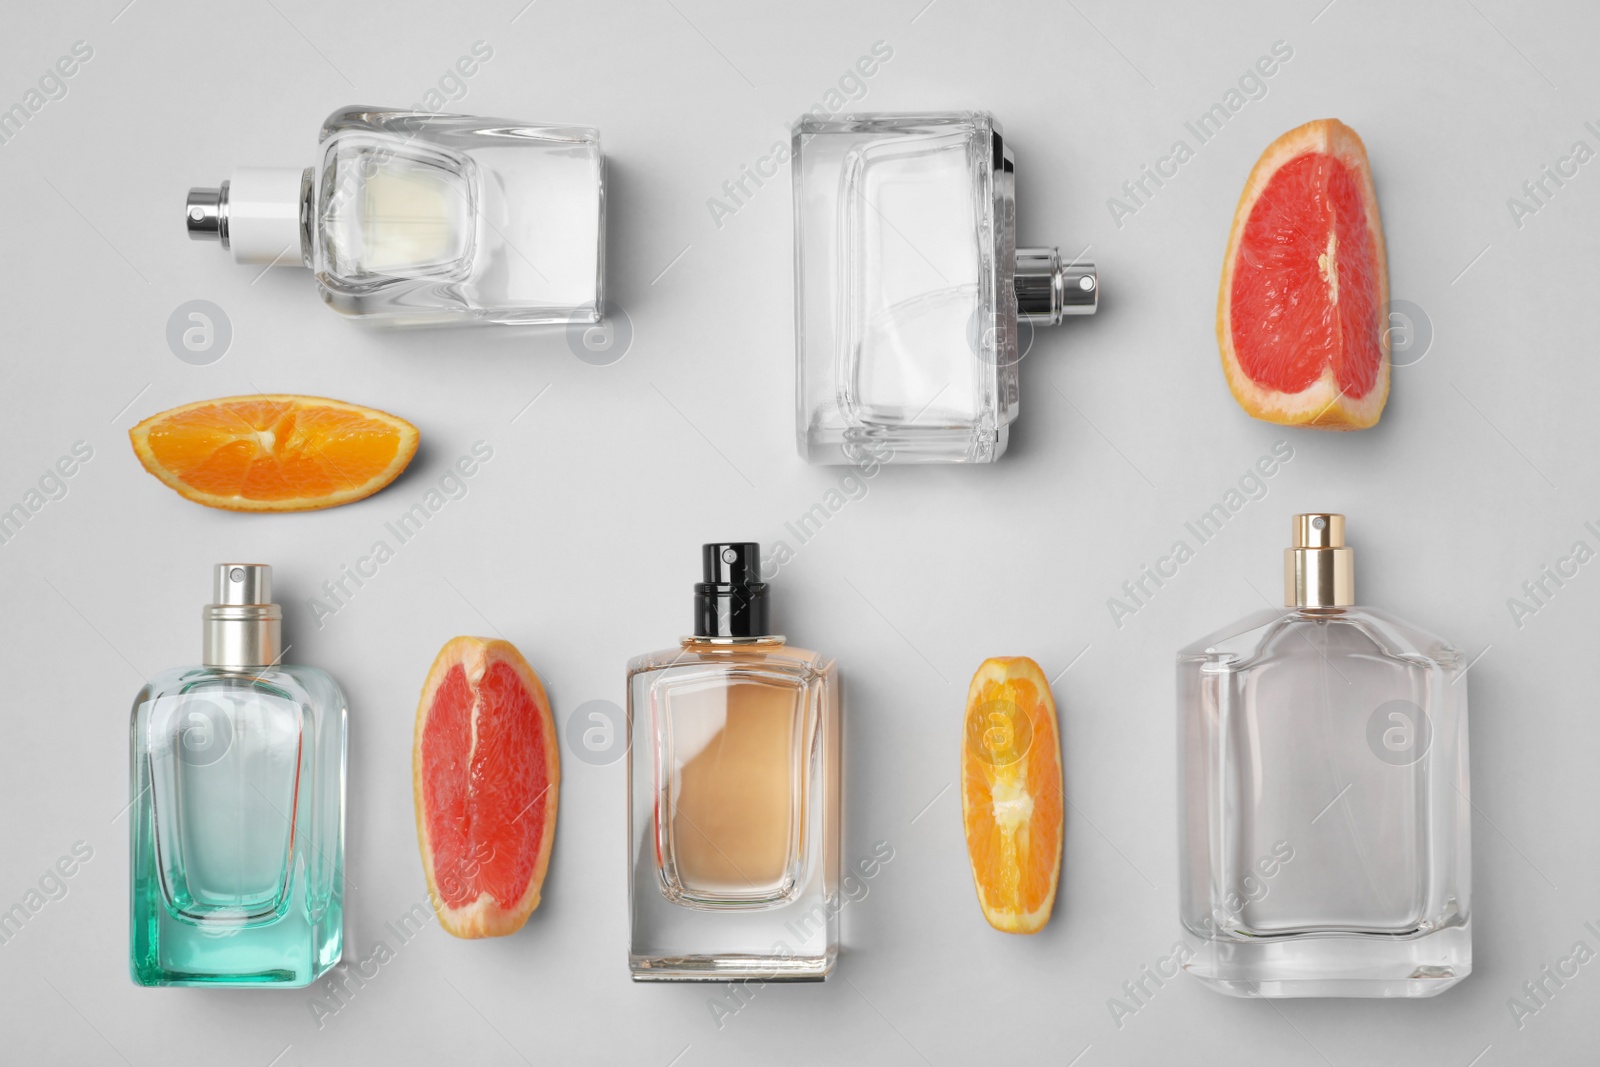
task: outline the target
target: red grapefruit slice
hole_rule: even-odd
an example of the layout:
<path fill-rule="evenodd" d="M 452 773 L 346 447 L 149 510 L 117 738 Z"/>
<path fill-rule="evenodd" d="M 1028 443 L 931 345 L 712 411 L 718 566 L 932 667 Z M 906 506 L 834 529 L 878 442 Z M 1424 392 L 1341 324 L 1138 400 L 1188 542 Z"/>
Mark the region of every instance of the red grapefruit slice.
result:
<path fill-rule="evenodd" d="M 1252 417 L 1279 424 L 1339 430 L 1365 429 L 1379 421 L 1389 389 L 1388 284 L 1384 237 L 1365 147 L 1356 132 L 1336 119 L 1316 120 L 1283 134 L 1262 154 L 1249 177 L 1234 216 L 1220 286 L 1216 331 L 1224 370 L 1235 399 Z"/>
<path fill-rule="evenodd" d="M 414 790 L 419 844 L 430 895 L 442 928 L 459 938 L 504 936 L 520 929 L 539 902 L 555 832 L 560 772 L 557 736 L 547 698 L 538 676 L 514 646 L 503 640 L 456 636 L 443 647 L 428 674 L 418 708 L 414 739 Z"/>

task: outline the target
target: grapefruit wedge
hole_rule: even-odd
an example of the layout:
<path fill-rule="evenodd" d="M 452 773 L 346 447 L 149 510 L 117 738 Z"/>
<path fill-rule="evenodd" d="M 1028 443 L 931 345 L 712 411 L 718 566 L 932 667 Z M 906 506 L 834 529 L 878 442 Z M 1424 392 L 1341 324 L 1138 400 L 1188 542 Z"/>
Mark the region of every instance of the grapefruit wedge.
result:
<path fill-rule="evenodd" d="M 419 843 L 430 896 L 443 929 L 460 938 L 479 938 L 516 933 L 539 903 L 555 832 L 560 772 L 557 736 L 546 694 L 536 673 L 514 646 L 507 641 L 457 636 L 443 647 L 429 672 L 418 708 L 414 738 L 414 792 Z"/>
<path fill-rule="evenodd" d="M 1365 429 L 1379 421 L 1389 390 L 1388 283 L 1384 237 L 1365 147 L 1355 131 L 1334 118 L 1312 121 L 1281 136 L 1266 149 L 1249 176 L 1234 217 L 1222 274 L 1217 315 L 1217 333 L 1224 371 L 1235 400 L 1253 417 L 1274 423 L 1335 430 Z"/>
<path fill-rule="evenodd" d="M 1039 931 L 1048 921 L 1056 898 L 1063 851 L 1064 799 L 1056 710 L 1049 684 L 1036 662 L 1026 657 L 986 658 L 972 679 L 967 697 L 962 762 L 962 811 L 969 857 L 980 907 L 989 924 L 1001 932 L 1027 934 Z"/>

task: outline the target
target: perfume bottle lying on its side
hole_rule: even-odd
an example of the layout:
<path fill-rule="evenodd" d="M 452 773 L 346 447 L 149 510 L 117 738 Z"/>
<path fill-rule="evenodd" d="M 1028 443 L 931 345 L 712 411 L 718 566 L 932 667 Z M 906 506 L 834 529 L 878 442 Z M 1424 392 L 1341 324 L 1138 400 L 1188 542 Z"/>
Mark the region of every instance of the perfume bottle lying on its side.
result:
<path fill-rule="evenodd" d="M 1448 643 L 1386 613 L 1355 604 L 1352 549 L 1345 545 L 1343 515 L 1297 515 L 1285 566 L 1286 608 L 1260 611 L 1183 649 L 1178 656 L 1181 917 L 1187 933 L 1183 967 L 1224 994 L 1270 997 L 1424 997 L 1440 993 L 1471 972 L 1470 839 L 1466 688 L 1460 653 Z"/>
<path fill-rule="evenodd" d="M 342 313 L 388 325 L 471 324 L 528 324 L 596 322 L 603 311 L 604 182 L 598 130 L 589 127 L 549 126 L 466 116 L 352 107 L 332 113 L 322 127 L 320 159 L 311 169 L 240 168 L 219 188 L 191 188 L 185 208 L 191 238 L 220 240 L 237 262 L 305 266 L 313 271 L 324 301 Z"/>
<path fill-rule="evenodd" d="M 1018 367 L 1036 328 L 1097 310 L 1098 280 L 1093 263 L 1064 263 L 1055 247 L 1017 248 L 1014 162 L 997 120 L 985 111 L 918 114 L 857 114 L 834 119 L 805 118 L 795 128 L 792 147 L 798 368 L 797 432 L 800 454 L 812 463 L 848 464 L 889 449 L 896 462 L 991 462 L 1003 455 L 1018 408 Z"/>

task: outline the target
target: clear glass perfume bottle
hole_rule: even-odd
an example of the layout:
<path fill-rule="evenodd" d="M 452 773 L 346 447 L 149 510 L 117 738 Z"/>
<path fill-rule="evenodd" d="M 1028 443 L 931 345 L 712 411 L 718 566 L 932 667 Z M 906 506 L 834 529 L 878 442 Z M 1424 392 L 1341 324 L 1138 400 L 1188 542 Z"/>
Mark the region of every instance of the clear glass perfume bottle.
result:
<path fill-rule="evenodd" d="M 812 463 L 855 463 L 890 452 L 894 462 L 991 462 L 1003 454 L 1018 407 L 1018 367 L 1036 325 L 1058 324 L 1064 316 L 1094 313 L 1098 298 L 1098 278 L 1092 263 L 1063 264 L 1056 249 L 1016 247 L 1013 157 L 993 116 L 982 111 L 908 115 L 864 114 L 832 119 L 804 118 L 794 129 L 792 156 L 795 217 L 798 382 L 797 429 L 800 453 Z"/>
<path fill-rule="evenodd" d="M 833 661 L 789 645 L 768 626 L 767 587 L 760 580 L 760 547 L 752 542 L 703 545 L 703 581 L 695 586 L 695 630 L 675 648 L 634 658 L 628 668 L 631 969 L 634 979 L 825 979 L 837 954 L 840 821 L 840 730 Z"/>
<path fill-rule="evenodd" d="M 1471 973 L 1470 820 L 1465 676 L 1459 652 L 1448 643 L 1381 611 L 1355 605 L 1352 550 L 1345 544 L 1343 515 L 1323 513 L 1296 515 L 1285 567 L 1286 609 L 1258 612 L 1183 649 L 1178 656 L 1181 917 L 1187 934 L 1184 968 L 1221 992 L 1241 996 L 1425 997 L 1440 993 Z"/>
<path fill-rule="evenodd" d="M 351 107 L 333 113 L 322 126 L 318 164 L 306 169 L 241 168 L 219 188 L 191 188 L 186 207 L 188 233 L 194 239 L 219 239 L 237 262 L 305 266 L 313 271 L 323 298 L 336 311 L 387 325 L 595 323 L 603 310 L 604 166 L 597 130 L 586 127 L 540 125 L 456 115 Z"/>
<path fill-rule="evenodd" d="M 131 974 L 137 985 L 306 986 L 330 968 L 341 956 L 346 714 L 344 696 L 333 678 L 314 667 L 281 665 L 280 607 L 271 602 L 270 566 L 222 563 L 215 569 L 215 602 L 204 608 L 204 663 L 163 672 L 145 686 L 134 701 L 131 731 Z"/>

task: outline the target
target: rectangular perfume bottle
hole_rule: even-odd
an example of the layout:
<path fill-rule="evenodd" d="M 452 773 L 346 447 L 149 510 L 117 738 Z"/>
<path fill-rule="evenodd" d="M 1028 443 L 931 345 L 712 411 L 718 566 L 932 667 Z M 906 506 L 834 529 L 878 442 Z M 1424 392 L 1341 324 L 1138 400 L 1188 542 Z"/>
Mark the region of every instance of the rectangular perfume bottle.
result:
<path fill-rule="evenodd" d="M 1184 968 L 1221 992 L 1241 996 L 1425 997 L 1445 990 L 1471 973 L 1469 791 L 1465 680 L 1460 653 L 1446 642 L 1396 618 L 1353 601 L 1353 552 L 1344 542 L 1344 517 L 1327 513 L 1296 516 L 1286 567 L 1286 608 L 1258 612 L 1181 650 L 1178 660 L 1181 915 L 1188 939 Z"/>
<path fill-rule="evenodd" d="M 341 956 L 346 707 L 341 689 L 327 673 L 312 667 L 279 665 L 281 609 L 270 601 L 270 567 L 226 563 L 216 568 L 215 602 L 205 609 L 205 655 L 202 665 L 170 670 L 154 677 L 134 700 L 131 731 L 131 878 L 130 958 L 132 978 L 139 985 L 304 986 L 329 969 Z"/>
<path fill-rule="evenodd" d="M 186 208 L 190 237 L 221 240 L 237 262 L 310 267 L 324 301 L 342 313 L 383 325 L 593 323 L 603 313 L 604 203 L 603 159 L 597 130 L 589 127 L 543 125 L 457 115 L 351 107 L 332 113 L 322 127 L 320 159 L 314 168 L 242 168 L 218 189 L 191 189 Z"/>
<path fill-rule="evenodd" d="M 813 463 L 853 463 L 869 451 L 891 449 L 895 462 L 991 462 L 1003 454 L 1018 407 L 1018 365 L 1035 326 L 1059 323 L 1064 315 L 1093 313 L 1098 302 L 1097 276 L 1091 263 L 1063 265 L 1055 248 L 1017 248 L 1013 158 L 995 118 L 984 111 L 901 115 L 865 114 L 832 119 L 804 118 L 795 128 L 792 149 L 795 225 L 798 386 L 797 427 L 801 455 Z"/>
<path fill-rule="evenodd" d="M 696 633 L 674 648 L 633 659 L 628 672 L 631 971 L 635 980 L 821 979 L 831 971 L 837 952 L 840 769 L 839 722 L 833 662 L 817 654 L 788 646 L 782 637 L 768 633 L 765 585 L 759 582 L 759 546 L 747 543 L 704 545 L 705 580 L 696 586 Z"/>

